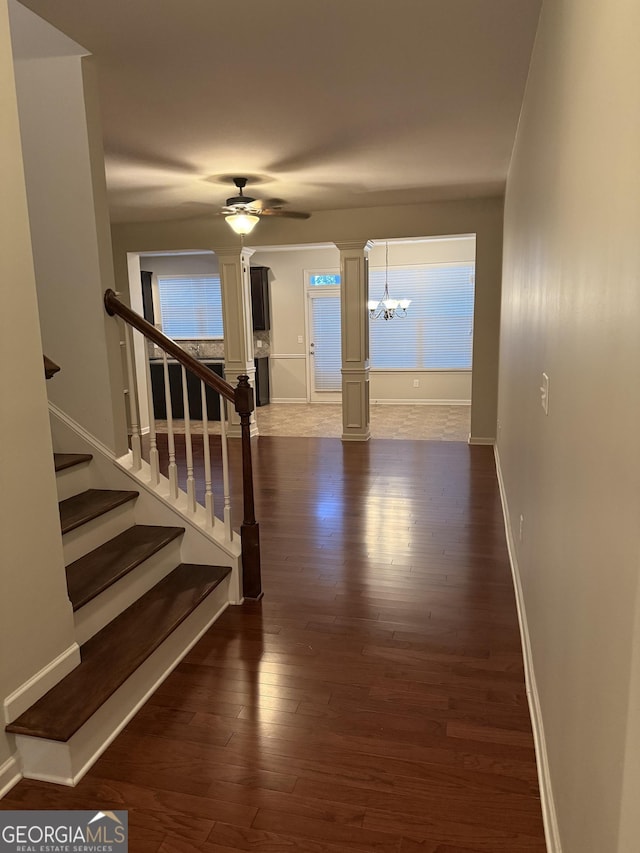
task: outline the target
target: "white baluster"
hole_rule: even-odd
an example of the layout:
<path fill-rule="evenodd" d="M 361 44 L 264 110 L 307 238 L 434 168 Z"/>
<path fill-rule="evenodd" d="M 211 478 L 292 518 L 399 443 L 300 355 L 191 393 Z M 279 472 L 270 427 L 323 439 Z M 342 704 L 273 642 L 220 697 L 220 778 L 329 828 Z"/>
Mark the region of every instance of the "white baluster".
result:
<path fill-rule="evenodd" d="M 149 432 L 150 444 L 150 455 L 149 459 L 151 484 L 157 486 L 159 482 L 159 453 L 157 447 L 155 417 L 150 368 L 149 358 L 146 358 L 146 378 L 147 390 L 148 412 L 150 428 Z"/>
<path fill-rule="evenodd" d="M 214 524 L 214 502 L 212 490 L 212 476 L 210 452 L 209 440 L 208 413 L 205 383 L 201 380 L 202 417 L 203 431 L 204 466 L 205 484 L 205 503 L 207 526 L 212 528 Z"/>
<path fill-rule="evenodd" d="M 189 407 L 186 370 L 183 365 L 181 371 L 184 414 L 187 475 L 186 487 L 187 489 L 187 505 L 190 512 L 195 513 L 196 509 L 196 499 L 193 460 L 192 439 L 191 434 L 190 411 Z"/>
<path fill-rule="evenodd" d="M 166 406 L 168 433 L 168 446 L 169 462 L 168 469 L 170 498 L 177 499 L 178 495 L 177 468 L 175 458 L 175 442 L 173 428 L 173 419 L 170 388 L 168 366 L 166 352 L 163 351 L 163 366 Z"/>
<path fill-rule="evenodd" d="M 229 478 L 228 445 L 227 440 L 227 406 L 226 399 L 220 395 L 221 429 L 222 462 L 223 464 L 223 486 L 224 508 L 224 521 L 226 537 L 229 542 L 233 541 L 233 532 L 231 524 L 231 504 Z"/>
<path fill-rule="evenodd" d="M 141 466 L 141 448 L 140 425 L 137 391 L 133 367 L 133 354 L 132 328 L 125 324 L 125 346 L 128 381 L 128 392 L 131 428 L 131 443 L 133 458 L 133 470 L 140 470 Z"/>

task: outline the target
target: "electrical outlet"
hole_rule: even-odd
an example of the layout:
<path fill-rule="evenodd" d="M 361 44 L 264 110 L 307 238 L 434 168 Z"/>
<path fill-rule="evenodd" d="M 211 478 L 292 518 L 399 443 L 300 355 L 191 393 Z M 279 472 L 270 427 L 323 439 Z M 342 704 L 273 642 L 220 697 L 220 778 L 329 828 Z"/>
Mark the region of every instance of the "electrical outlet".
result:
<path fill-rule="evenodd" d="M 546 416 L 549 412 L 549 378 L 547 374 L 543 372 L 542 377 L 542 383 L 540 387 L 541 399 L 541 404 Z"/>
<path fill-rule="evenodd" d="M 519 541 L 522 542 L 523 540 L 524 518 L 524 515 L 520 514 L 519 523 Z"/>
<path fill-rule="evenodd" d="M 298 335 L 297 338 L 297 342 L 298 344 L 302 344 L 303 342 L 303 337 L 302 335 Z"/>
<path fill-rule="evenodd" d="M 420 380 L 418 379 L 414 379 L 413 382 L 413 386 L 414 388 L 418 388 L 420 384 Z"/>

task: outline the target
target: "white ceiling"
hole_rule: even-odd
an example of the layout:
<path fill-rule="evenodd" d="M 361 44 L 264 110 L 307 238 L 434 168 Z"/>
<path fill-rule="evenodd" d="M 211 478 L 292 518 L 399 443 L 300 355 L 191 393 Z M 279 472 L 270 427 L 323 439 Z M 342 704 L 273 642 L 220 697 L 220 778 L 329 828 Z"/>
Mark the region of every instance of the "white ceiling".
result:
<path fill-rule="evenodd" d="M 96 56 L 99 68 L 108 185 L 113 222 L 200 217 L 235 193 L 230 175 L 250 176 L 249 193 L 260 198 L 281 198 L 293 209 L 315 211 L 500 194 L 504 188 L 541 0 L 225 0 L 22 0 L 24 4 Z"/>

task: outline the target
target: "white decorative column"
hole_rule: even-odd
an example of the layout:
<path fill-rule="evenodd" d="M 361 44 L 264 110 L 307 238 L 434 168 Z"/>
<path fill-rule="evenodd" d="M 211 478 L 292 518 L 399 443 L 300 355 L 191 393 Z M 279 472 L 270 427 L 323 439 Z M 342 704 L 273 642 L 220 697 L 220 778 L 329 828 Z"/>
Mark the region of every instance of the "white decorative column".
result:
<path fill-rule="evenodd" d="M 255 393 L 255 370 L 249 260 L 254 250 L 241 247 L 213 248 L 218 261 L 221 284 L 225 354 L 225 379 L 235 388 L 238 383 L 237 376 L 246 374 Z M 240 419 L 230 403 L 229 437 L 241 437 Z M 252 437 L 259 434 L 253 413 L 251 419 L 250 433 Z"/>
<path fill-rule="evenodd" d="M 341 288 L 342 375 L 342 389 L 343 441 L 367 441 L 370 437 L 369 384 L 369 320 L 367 308 L 368 290 L 368 257 L 372 242 L 336 242 L 340 254 Z"/>

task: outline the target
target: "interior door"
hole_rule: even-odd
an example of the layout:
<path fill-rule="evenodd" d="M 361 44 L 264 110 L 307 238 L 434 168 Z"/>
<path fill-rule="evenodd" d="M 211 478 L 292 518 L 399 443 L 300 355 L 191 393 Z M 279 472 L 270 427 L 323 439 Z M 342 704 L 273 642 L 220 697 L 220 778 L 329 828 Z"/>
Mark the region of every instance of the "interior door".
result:
<path fill-rule="evenodd" d="M 310 398 L 311 402 L 339 402 L 341 398 L 342 379 L 341 374 L 341 321 L 339 288 L 323 288 L 321 292 L 308 292 L 308 303 L 309 354 L 308 358 Z"/>

